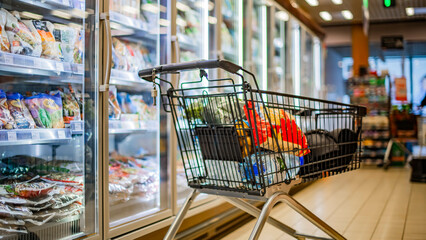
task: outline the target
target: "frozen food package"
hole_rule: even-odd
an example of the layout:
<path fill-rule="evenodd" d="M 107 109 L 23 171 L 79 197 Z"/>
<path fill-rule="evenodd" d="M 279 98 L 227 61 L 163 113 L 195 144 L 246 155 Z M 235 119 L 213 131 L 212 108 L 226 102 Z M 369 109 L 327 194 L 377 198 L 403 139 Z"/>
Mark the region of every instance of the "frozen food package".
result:
<path fill-rule="evenodd" d="M 10 43 L 5 29 L 6 23 L 6 18 L 7 20 L 6 14 L 4 11 L 0 11 L 0 51 L 5 52 L 10 52 Z"/>
<path fill-rule="evenodd" d="M 129 64 L 127 60 L 128 52 L 126 47 L 124 43 L 117 38 L 113 38 L 113 46 L 116 57 L 117 55 L 118 60 L 118 64 L 117 69 L 122 70 L 128 71 L 130 68 Z"/>
<path fill-rule="evenodd" d="M 48 201 L 50 202 L 46 202 L 46 203 L 35 206 L 27 206 L 27 208 L 33 212 L 38 212 L 52 207 L 53 203 L 54 205 L 53 201 Z"/>
<path fill-rule="evenodd" d="M 25 227 L 21 226 L 18 225 L 18 226 L 2 224 L 0 222 L 0 232 L 15 233 L 23 233 L 23 234 L 27 233 L 27 231 Z"/>
<path fill-rule="evenodd" d="M 57 194 L 64 195 L 68 194 L 81 195 L 85 192 L 83 192 L 83 187 L 82 185 L 78 186 L 66 185 L 56 185 L 52 191 L 52 192 L 48 193 L 51 195 L 55 195 Z"/>
<path fill-rule="evenodd" d="M 25 222 L 23 220 L 10 218 L 0 218 L 0 224 L 11 225 L 25 225 Z"/>
<path fill-rule="evenodd" d="M 33 33 L 36 32 L 39 34 L 42 44 L 42 56 L 46 58 L 56 60 L 60 60 L 61 55 L 60 50 L 58 45 L 56 44 L 55 39 L 51 31 L 53 28 L 53 24 L 47 21 L 33 20 L 26 20 L 24 21 L 23 21 L 26 25 Z"/>
<path fill-rule="evenodd" d="M 16 125 L 14 120 L 11 114 L 8 106 L 6 93 L 2 90 L 0 88 L 0 129 L 11 129 L 16 128 Z"/>
<path fill-rule="evenodd" d="M 8 38 L 11 45 L 11 53 L 40 57 L 42 48 L 41 45 L 41 40 L 39 35 L 29 29 L 19 18 L 19 14 L 15 12 L 15 16 L 10 13 L 4 9 L 0 10 L 6 14 L 6 25 L 5 27 Z"/>
<path fill-rule="evenodd" d="M 15 184 L 11 190 L 12 191 L 18 196 L 25 198 L 39 198 L 48 195 L 49 192 L 52 191 L 54 184 L 50 183 L 42 182 L 25 182 L 21 183 Z"/>
<path fill-rule="evenodd" d="M 70 205 L 83 199 L 82 196 L 74 194 L 68 194 L 64 195 L 58 195 L 53 197 L 52 202 L 53 202 L 52 209 L 57 209 L 65 207 Z"/>
<path fill-rule="evenodd" d="M 50 174 L 45 176 L 39 177 L 44 181 L 50 183 L 67 185 L 74 186 L 84 185 L 83 184 L 83 176 L 79 174 L 67 173 L 52 173 Z"/>
<path fill-rule="evenodd" d="M 76 30 L 73 28 L 63 25 L 59 24 L 55 24 L 53 32 L 56 42 L 61 44 L 60 45 L 63 59 L 65 62 L 73 63 L 74 61 L 74 56 L 73 58 L 75 44 L 77 40 L 78 35 Z"/>
<path fill-rule="evenodd" d="M 1 203 L 0 204 L 0 214 L 1 218 L 12 217 L 26 217 L 31 216 L 33 215 L 32 211 L 27 208 L 28 207 L 20 206 L 11 206 Z"/>
<path fill-rule="evenodd" d="M 46 215 L 43 217 L 33 219 L 31 218 L 27 218 L 23 220 L 26 222 L 28 222 L 38 226 L 40 226 L 46 223 L 52 219 L 54 216 L 55 218 L 55 214 L 49 214 L 51 215 Z"/>
<path fill-rule="evenodd" d="M 281 109 L 264 108 L 261 103 L 255 103 L 252 101 L 248 101 L 244 108 L 245 115 L 248 120 L 248 124 L 252 127 L 253 131 L 254 144 L 264 149 L 267 149 L 276 152 L 286 152 L 300 157 L 309 153 L 307 138 L 297 125 L 294 116 Z"/>
<path fill-rule="evenodd" d="M 0 203 L 3 203 L 19 205 L 24 205 L 29 207 L 31 206 L 35 207 L 39 206 L 44 205 L 50 202 L 52 198 L 52 196 L 48 195 L 38 198 L 34 199 L 28 199 L 14 195 L 15 194 L 8 194 L 6 195 L 1 195 L 0 198 Z"/>
<path fill-rule="evenodd" d="M 84 45 L 84 34 L 83 30 L 81 30 L 77 29 L 77 36 L 74 47 L 73 55 L 73 59 L 74 63 L 81 64 L 83 63 Z"/>
<path fill-rule="evenodd" d="M 30 129 L 35 128 L 35 123 L 29 111 L 26 107 L 24 103 L 24 99 L 22 95 L 18 93 L 8 93 L 7 95 L 8 103 L 8 107 L 11 114 L 14 118 L 16 125 L 18 129 Z"/>
<path fill-rule="evenodd" d="M 70 123 L 70 121 L 77 120 L 81 120 L 80 112 L 80 108 L 78 103 L 74 96 L 70 91 L 69 89 L 65 89 L 65 90 L 62 94 L 61 92 L 63 107 L 63 114 L 65 123 Z"/>
<path fill-rule="evenodd" d="M 109 118 L 114 119 L 118 119 L 120 118 L 121 110 L 116 96 L 117 92 L 116 89 L 112 88 L 110 88 L 109 93 Z"/>
<path fill-rule="evenodd" d="M 41 93 L 27 98 L 26 97 L 25 102 L 28 108 L 38 127 L 47 128 L 65 128 L 63 117 L 62 108 L 62 100 L 60 94 L 52 95 Z"/>
<path fill-rule="evenodd" d="M 109 183 L 109 202 L 111 205 L 116 204 L 120 202 L 124 202 L 129 200 L 130 199 L 131 191 L 123 186 L 119 184 L 117 184 Z"/>

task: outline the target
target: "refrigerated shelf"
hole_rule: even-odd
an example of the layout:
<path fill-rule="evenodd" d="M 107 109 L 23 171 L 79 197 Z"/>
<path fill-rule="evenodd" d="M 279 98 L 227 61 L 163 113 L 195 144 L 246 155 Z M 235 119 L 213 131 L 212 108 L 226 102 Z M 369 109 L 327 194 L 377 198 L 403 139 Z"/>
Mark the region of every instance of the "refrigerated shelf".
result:
<path fill-rule="evenodd" d="M 148 132 L 157 131 L 158 129 L 158 122 L 156 121 L 131 121 L 111 120 L 110 118 L 109 123 L 109 134 L 128 134 L 144 132 Z"/>
<path fill-rule="evenodd" d="M 149 23 L 142 20 L 133 18 L 114 11 L 110 11 L 110 19 L 112 23 L 118 24 L 118 26 L 111 24 L 112 32 L 112 36 L 132 36 L 132 38 L 136 39 L 140 38 L 155 41 L 157 37 L 156 33 L 152 32 L 155 29 L 150 28 Z M 130 30 L 132 31 L 125 31 Z"/>
<path fill-rule="evenodd" d="M 57 76 L 65 74 L 68 75 L 83 75 L 84 71 L 84 67 L 83 64 L 74 64 L 41 58 L 15 54 L 0 52 L 0 72 L 5 72 L 17 74 L 22 75 L 28 75 L 51 76 Z"/>
<path fill-rule="evenodd" d="M 139 90 L 140 89 L 151 90 L 153 85 L 145 81 L 142 81 L 135 72 L 124 71 L 122 70 L 112 69 L 111 72 L 110 84 L 112 85 L 123 86 L 137 86 Z"/>
<path fill-rule="evenodd" d="M 179 33 L 178 34 L 179 44 L 182 49 L 192 51 L 197 51 L 200 45 L 198 41 L 195 41 L 189 37 L 183 34 Z"/>

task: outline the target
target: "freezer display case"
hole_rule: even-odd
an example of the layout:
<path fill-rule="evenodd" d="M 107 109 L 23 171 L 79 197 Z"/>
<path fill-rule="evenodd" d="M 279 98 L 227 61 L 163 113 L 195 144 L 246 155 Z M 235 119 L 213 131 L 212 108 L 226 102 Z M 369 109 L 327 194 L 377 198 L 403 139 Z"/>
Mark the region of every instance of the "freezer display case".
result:
<path fill-rule="evenodd" d="M 270 39 L 269 41 L 271 48 L 268 53 L 271 53 L 269 64 L 269 70 L 268 89 L 274 91 L 285 92 L 286 80 L 286 76 L 287 52 L 290 46 L 288 40 L 288 25 L 289 15 L 282 9 L 273 7 L 271 10 L 271 16 L 269 16 L 271 23 Z"/>
<path fill-rule="evenodd" d="M 267 20 L 267 7 L 263 1 L 257 0 L 245 0 L 244 3 L 245 16 L 244 23 L 245 21 L 244 48 L 245 52 L 244 61 L 245 61 L 244 66 L 248 69 L 255 75 L 260 88 L 263 89 L 267 89 L 267 73 L 268 69 L 267 50 L 267 31 L 268 27 Z"/>
<path fill-rule="evenodd" d="M 178 0 L 176 3 L 176 33 L 178 40 L 178 44 L 179 50 L 176 57 L 178 61 L 183 62 L 205 59 L 211 59 L 216 58 L 216 43 L 215 39 L 216 35 L 215 31 L 217 22 L 215 11 L 216 5 L 214 0 L 201 0 L 197 1 L 185 0 Z M 176 167 L 177 204 L 181 205 L 191 191 L 187 186 L 186 178 L 180 152 L 178 149 Z M 189 71 L 180 73 L 176 84 L 186 83 L 200 80 L 200 76 L 198 71 Z M 213 78 L 217 73 L 213 71 L 207 71 L 209 76 Z M 194 85 L 187 83 L 185 87 L 190 87 Z M 208 85 L 207 80 L 202 83 Z M 198 199 L 204 199 L 202 197 Z"/>
<path fill-rule="evenodd" d="M 98 200 L 98 152 L 97 127 L 98 95 L 96 39 L 98 33 L 95 1 L 73 0 L 58 0 L 38 1 L 2 0 L 0 14 L 0 152 L 0 239 L 50 239 L 77 238 L 99 234 Z"/>
<path fill-rule="evenodd" d="M 314 39 L 313 35 L 309 33 L 306 29 L 302 29 L 301 34 L 301 94 L 305 96 L 314 96 L 316 87 L 315 86 L 314 72 L 315 68 L 314 63 L 315 58 L 314 57 Z"/>
<path fill-rule="evenodd" d="M 108 103 L 109 135 L 108 154 L 109 158 L 108 179 L 109 189 L 108 210 L 110 232 L 108 236 L 112 237 L 132 230 L 143 225 L 141 221 L 162 213 L 170 208 L 168 192 L 168 166 L 160 151 L 161 134 L 160 129 L 160 109 L 158 97 L 152 97 L 153 85 L 140 79 L 137 74 L 139 70 L 160 64 L 160 49 L 161 33 L 160 16 L 166 15 L 167 9 L 161 2 L 144 0 L 136 1 L 116 1 L 112 0 L 109 7 L 111 23 L 112 51 L 112 64 Z M 129 228 L 129 224 L 137 224 Z"/>
<path fill-rule="evenodd" d="M 222 22 L 221 25 L 221 50 L 224 59 L 230 61 L 234 63 L 239 64 L 241 60 L 240 52 L 241 54 L 243 45 L 241 44 L 242 36 L 242 25 L 241 21 L 242 7 L 242 0 L 222 0 L 221 5 Z"/>

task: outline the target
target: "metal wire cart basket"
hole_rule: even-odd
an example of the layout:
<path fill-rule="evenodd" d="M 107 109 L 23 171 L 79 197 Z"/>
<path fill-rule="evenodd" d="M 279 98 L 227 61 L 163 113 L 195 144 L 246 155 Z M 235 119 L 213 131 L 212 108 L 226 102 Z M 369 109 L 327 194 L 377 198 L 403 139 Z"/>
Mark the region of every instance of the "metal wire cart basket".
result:
<path fill-rule="evenodd" d="M 258 218 L 257 222 L 249 239 L 258 239 L 265 222 L 267 221 L 297 239 L 324 239 L 319 237 L 304 235 L 268 216 L 273 206 L 278 202 L 283 201 L 334 239 L 346 239 L 287 194 L 289 190 L 297 184 L 350 171 L 360 167 L 361 132 L 362 118 L 367 111 L 364 107 L 274 92 L 260 90 L 253 74 L 230 62 L 221 60 L 208 60 L 166 65 L 140 71 L 139 76 L 145 80 L 152 82 L 154 86 L 153 97 L 157 96 L 157 85 L 161 91 L 160 81 L 170 85 L 169 89 L 161 95 L 164 110 L 172 113 L 188 185 L 193 188 L 193 192 L 187 199 L 167 233 L 164 239 L 173 239 L 190 205 L 199 193 L 216 194 L 237 207 Z M 190 70 L 200 70 L 200 77 L 198 81 L 182 83 L 176 90 L 171 83 L 157 76 L 161 74 L 178 73 Z M 235 81 L 231 78 L 223 79 L 208 79 L 206 69 L 220 68 L 238 77 L 240 81 Z M 262 211 L 242 199 L 262 200 L 266 202 Z M 245 78 L 251 78 L 254 88 Z"/>

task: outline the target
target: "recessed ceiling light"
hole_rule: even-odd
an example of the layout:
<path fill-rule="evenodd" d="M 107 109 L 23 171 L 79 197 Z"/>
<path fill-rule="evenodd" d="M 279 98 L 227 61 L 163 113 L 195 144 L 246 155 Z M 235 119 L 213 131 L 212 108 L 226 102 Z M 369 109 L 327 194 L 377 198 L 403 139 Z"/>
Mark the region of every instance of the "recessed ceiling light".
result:
<path fill-rule="evenodd" d="M 318 6 L 319 4 L 318 0 L 304 0 L 311 6 Z"/>
<path fill-rule="evenodd" d="M 341 3 L 344 1 L 341 0 L 332 0 L 332 2 L 337 5 L 343 4 Z"/>
<path fill-rule="evenodd" d="M 332 19 L 332 17 L 329 12 L 325 11 L 321 11 L 319 14 L 321 18 L 325 21 L 331 21 Z"/>
<path fill-rule="evenodd" d="M 407 17 L 408 16 L 413 16 L 415 12 L 414 10 L 415 9 L 411 7 L 409 8 L 404 9 L 406 10 Z"/>
<path fill-rule="evenodd" d="M 345 19 L 349 20 L 353 19 L 353 14 L 348 10 L 345 10 L 341 11 L 342 14 Z"/>

